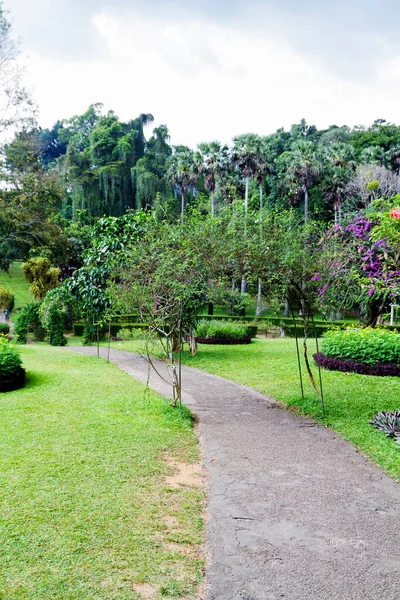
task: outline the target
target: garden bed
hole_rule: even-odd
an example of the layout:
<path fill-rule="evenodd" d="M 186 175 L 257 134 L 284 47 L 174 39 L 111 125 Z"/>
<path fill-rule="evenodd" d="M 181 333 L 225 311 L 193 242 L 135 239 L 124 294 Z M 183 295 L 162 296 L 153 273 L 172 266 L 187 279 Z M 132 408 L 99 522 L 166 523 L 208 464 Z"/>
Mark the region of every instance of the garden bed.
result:
<path fill-rule="evenodd" d="M 336 358 L 330 358 L 320 352 L 313 355 L 316 365 L 328 370 L 334 371 L 351 372 L 365 375 L 380 376 L 387 376 L 400 377 L 400 366 L 393 364 L 383 364 L 369 365 L 365 363 L 352 360 Z"/>
<path fill-rule="evenodd" d="M 248 336 L 237 338 L 230 338 L 208 337 L 196 337 L 195 339 L 198 344 L 204 344 L 227 345 L 248 344 L 252 343 L 251 342 L 252 337 Z"/>
<path fill-rule="evenodd" d="M 25 376 L 26 374 L 24 368 L 19 368 L 15 374 L 0 375 L 0 393 L 12 391 L 22 388 L 25 384 Z"/>

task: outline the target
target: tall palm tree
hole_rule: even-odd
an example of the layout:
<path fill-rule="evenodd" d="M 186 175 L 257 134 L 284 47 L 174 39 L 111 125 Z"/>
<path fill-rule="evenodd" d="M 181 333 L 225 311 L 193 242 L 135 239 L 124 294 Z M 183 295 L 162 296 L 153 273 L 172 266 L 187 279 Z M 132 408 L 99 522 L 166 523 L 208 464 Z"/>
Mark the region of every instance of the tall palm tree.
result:
<path fill-rule="evenodd" d="M 319 179 L 322 169 L 322 164 L 314 143 L 306 141 L 298 141 L 293 145 L 292 150 L 288 152 L 289 166 L 287 170 L 287 176 L 293 192 L 300 191 L 304 194 L 304 223 L 307 225 L 309 213 L 309 192 L 311 188 Z"/>
<path fill-rule="evenodd" d="M 215 192 L 218 179 L 228 170 L 229 152 L 227 145 L 222 146 L 217 140 L 210 143 L 203 143 L 198 146 L 200 154 L 200 171 L 203 176 L 204 174 L 204 181 L 205 189 L 211 194 L 211 216 L 214 217 L 215 213 Z"/>
<path fill-rule="evenodd" d="M 232 152 L 232 162 L 238 169 L 241 176 L 245 178 L 245 213 L 247 214 L 248 210 L 249 188 L 249 183 L 251 178 L 255 178 L 260 168 L 260 156 L 262 145 L 262 139 L 258 136 L 254 134 L 244 134 L 234 138 L 234 146 Z"/>
<path fill-rule="evenodd" d="M 181 222 L 183 225 L 184 219 L 184 213 L 186 200 L 186 196 L 189 190 L 195 186 L 198 176 L 198 170 L 195 165 L 194 155 L 193 151 L 188 148 L 181 148 L 170 157 L 168 170 L 166 175 L 169 182 L 178 188 L 181 198 Z"/>

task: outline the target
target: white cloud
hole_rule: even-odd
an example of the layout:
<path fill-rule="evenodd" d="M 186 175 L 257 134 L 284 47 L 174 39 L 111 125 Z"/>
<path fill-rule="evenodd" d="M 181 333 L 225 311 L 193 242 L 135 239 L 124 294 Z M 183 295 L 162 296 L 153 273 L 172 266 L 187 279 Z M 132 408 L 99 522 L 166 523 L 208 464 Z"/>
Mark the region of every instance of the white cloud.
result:
<path fill-rule="evenodd" d="M 400 58 L 378 64 L 378 81 L 356 83 L 328 72 L 322 65 L 297 51 L 279 32 L 256 30 L 189 17 L 170 21 L 160 17 L 137 11 L 103 12 L 92 17 L 92 26 L 108 49 L 108 60 L 66 62 L 35 54 L 31 55 L 28 65 L 29 78 L 35 89 L 35 95 L 40 105 L 42 125 L 49 126 L 58 119 L 82 112 L 93 102 L 104 102 L 106 109 L 112 109 L 124 120 L 133 118 L 142 112 L 153 112 L 157 122 L 167 124 L 172 134 L 173 143 L 196 144 L 201 141 L 215 139 L 228 142 L 236 134 L 253 131 L 265 134 L 298 121 L 303 117 L 321 127 L 333 124 L 368 124 L 378 117 L 394 121 L 398 118 L 397 97 L 400 90 Z"/>

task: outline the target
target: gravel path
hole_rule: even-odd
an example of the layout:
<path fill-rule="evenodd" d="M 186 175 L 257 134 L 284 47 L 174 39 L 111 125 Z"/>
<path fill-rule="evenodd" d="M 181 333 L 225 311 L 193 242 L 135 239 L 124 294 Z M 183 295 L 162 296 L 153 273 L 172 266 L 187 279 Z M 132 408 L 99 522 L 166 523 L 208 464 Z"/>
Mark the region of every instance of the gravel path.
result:
<path fill-rule="evenodd" d="M 186 366 L 183 370 L 183 399 L 197 417 L 209 488 L 207 538 L 210 560 L 207 575 L 206 600 L 400 600 L 400 486 L 367 461 L 348 443 L 329 430 L 309 420 L 278 408 L 272 398 L 245 387 Z M 147 379 L 147 363 L 142 357 L 121 351 L 111 351 L 111 359 L 117 366 L 144 383 Z M 152 372 L 149 386 L 170 398 L 171 388 Z M 96 354 L 96 347 L 68 348 L 83 354 Z"/>

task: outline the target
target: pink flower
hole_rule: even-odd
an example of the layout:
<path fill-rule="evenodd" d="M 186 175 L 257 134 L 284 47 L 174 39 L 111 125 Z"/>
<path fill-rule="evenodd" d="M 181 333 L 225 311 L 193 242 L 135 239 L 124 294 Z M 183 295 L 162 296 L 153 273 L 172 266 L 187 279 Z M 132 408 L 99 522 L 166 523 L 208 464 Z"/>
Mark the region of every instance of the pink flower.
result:
<path fill-rule="evenodd" d="M 372 288 L 374 287 L 370 288 L 370 290 L 369 290 L 367 295 L 370 296 L 372 296 L 374 293 L 374 288 Z"/>
<path fill-rule="evenodd" d="M 390 218 L 399 219 L 400 221 L 400 207 L 396 207 L 395 209 L 391 210 L 389 214 L 390 214 Z"/>

